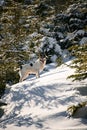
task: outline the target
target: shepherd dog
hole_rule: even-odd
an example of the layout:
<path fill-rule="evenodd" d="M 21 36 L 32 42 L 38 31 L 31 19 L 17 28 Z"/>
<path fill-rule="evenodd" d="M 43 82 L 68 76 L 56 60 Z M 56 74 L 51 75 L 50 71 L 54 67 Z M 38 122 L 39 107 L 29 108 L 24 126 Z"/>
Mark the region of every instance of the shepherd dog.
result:
<path fill-rule="evenodd" d="M 37 60 L 30 62 L 21 66 L 19 70 L 19 74 L 20 78 L 19 82 L 21 82 L 25 80 L 28 76 L 28 75 L 32 74 L 36 75 L 36 78 L 39 78 L 40 76 L 40 72 L 43 71 L 44 68 L 46 63 L 46 58 L 44 57 L 39 57 Z"/>

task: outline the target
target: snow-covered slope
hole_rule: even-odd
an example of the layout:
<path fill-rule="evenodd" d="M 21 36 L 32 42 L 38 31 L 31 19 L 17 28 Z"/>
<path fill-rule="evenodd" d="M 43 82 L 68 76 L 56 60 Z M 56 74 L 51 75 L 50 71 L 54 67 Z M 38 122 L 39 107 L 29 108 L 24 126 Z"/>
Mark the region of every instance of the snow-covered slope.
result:
<path fill-rule="evenodd" d="M 72 118 L 68 118 L 67 115 L 66 111 L 68 106 L 78 104 L 76 103 L 84 101 L 87 99 L 86 95 L 81 95 L 81 94 L 78 90 L 86 85 L 86 81 L 78 82 L 72 82 L 71 79 L 67 79 L 67 75 L 68 76 L 74 72 L 75 71 L 64 65 L 56 68 L 54 64 L 50 64 L 46 66 L 46 70 L 49 70 L 41 73 L 40 78 L 37 79 L 33 76 L 20 83 L 11 86 L 10 92 L 7 94 L 5 94 L 3 98 L 5 102 L 9 103 L 8 104 L 5 109 L 5 114 L 0 121 L 0 130 L 4 130 L 2 129 L 9 130 L 55 130 L 64 129 L 68 130 L 75 129 L 85 129 L 87 130 L 87 119 L 77 118 L 78 119 Z M 69 62 L 66 63 L 69 64 Z"/>

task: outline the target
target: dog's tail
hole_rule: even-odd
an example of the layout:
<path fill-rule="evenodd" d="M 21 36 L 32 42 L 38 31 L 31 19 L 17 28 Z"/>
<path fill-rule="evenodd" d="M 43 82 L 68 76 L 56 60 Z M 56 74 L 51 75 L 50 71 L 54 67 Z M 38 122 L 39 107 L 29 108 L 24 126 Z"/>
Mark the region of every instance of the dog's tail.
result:
<path fill-rule="evenodd" d="M 22 65 L 18 68 L 14 67 L 14 71 L 20 71 L 22 69 Z"/>
<path fill-rule="evenodd" d="M 18 68 L 14 67 L 14 70 L 15 72 L 20 70 L 20 68 Z"/>

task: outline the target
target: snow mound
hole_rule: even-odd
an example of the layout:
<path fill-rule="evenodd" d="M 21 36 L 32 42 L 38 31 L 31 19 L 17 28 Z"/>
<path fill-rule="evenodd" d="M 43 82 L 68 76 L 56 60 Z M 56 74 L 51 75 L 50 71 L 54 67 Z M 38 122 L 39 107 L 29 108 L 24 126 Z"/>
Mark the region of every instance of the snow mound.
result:
<path fill-rule="evenodd" d="M 68 119 L 67 115 L 66 111 L 68 106 L 71 105 L 76 104 L 79 102 L 86 100 L 86 95 L 82 96 L 78 90 L 79 87 L 85 86 L 86 82 L 72 82 L 71 79 L 67 79 L 67 77 L 75 71 L 71 69 L 67 67 L 69 66 L 63 65 L 59 67 L 56 67 L 55 64 L 50 64 L 46 66 L 46 70 L 48 70 L 49 71 L 44 71 L 40 74 L 40 78 L 36 79 L 33 75 L 24 81 L 20 83 L 18 83 L 12 86 L 9 93 L 4 95 L 3 100 L 8 104 L 5 108 L 5 115 L 1 118 L 0 123 L 0 130 L 4 130 L 2 129 L 9 130 L 35 130 L 50 130 L 67 129 L 65 130 L 72 129 L 87 129 L 87 119 L 77 118 L 79 119 L 69 118 Z M 69 62 L 66 63 L 69 64 Z"/>

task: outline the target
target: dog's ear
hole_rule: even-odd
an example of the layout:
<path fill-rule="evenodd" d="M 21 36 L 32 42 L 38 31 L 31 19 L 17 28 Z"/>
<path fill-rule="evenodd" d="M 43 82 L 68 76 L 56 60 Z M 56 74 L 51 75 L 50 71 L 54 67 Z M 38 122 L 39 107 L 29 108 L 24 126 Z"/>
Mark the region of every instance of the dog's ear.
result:
<path fill-rule="evenodd" d="M 39 52 L 39 58 L 43 58 L 41 59 L 46 58 L 46 54 L 43 52 Z"/>

